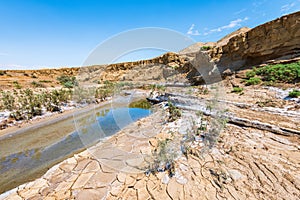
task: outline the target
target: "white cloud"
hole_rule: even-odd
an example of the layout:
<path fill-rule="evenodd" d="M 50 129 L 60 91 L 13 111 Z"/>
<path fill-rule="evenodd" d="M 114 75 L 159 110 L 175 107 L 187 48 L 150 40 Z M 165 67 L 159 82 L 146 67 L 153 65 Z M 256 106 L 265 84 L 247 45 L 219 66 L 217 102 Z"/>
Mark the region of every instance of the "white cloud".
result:
<path fill-rule="evenodd" d="M 293 8 L 293 7 L 297 4 L 293 2 L 293 3 L 283 5 L 281 8 L 281 12 L 287 12 Z"/>
<path fill-rule="evenodd" d="M 189 35 L 197 36 L 200 35 L 199 31 L 198 30 L 194 30 L 195 26 L 195 24 L 192 24 L 188 31 L 187 32 L 188 36 Z"/>
<path fill-rule="evenodd" d="M 234 15 L 238 15 L 246 11 L 248 9 L 243 8 L 245 9 L 242 9 L 234 13 Z"/>
<path fill-rule="evenodd" d="M 239 19 L 241 18 L 232 21 L 228 24 L 214 29 L 212 29 L 204 33 L 204 35 L 208 35 L 212 33 L 218 32 L 222 32 L 223 30 L 230 29 L 241 26 L 241 23 L 248 20 L 250 18 L 246 17 L 243 19 Z"/>

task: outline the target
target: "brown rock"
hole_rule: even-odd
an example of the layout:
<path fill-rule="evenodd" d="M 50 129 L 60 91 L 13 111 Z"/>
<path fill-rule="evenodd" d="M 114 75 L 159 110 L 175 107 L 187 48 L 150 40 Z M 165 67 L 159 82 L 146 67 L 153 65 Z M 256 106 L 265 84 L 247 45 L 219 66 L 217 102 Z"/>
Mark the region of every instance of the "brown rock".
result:
<path fill-rule="evenodd" d="M 107 192 L 106 188 L 99 188 L 97 189 L 87 189 L 81 190 L 75 195 L 76 199 L 81 200 L 88 200 L 86 199 L 93 200 L 97 200 L 105 198 L 106 194 L 107 196 Z"/>
<path fill-rule="evenodd" d="M 230 38 L 228 42 L 213 49 L 210 53 L 211 58 L 217 60 L 217 66 L 221 72 L 229 68 L 235 71 L 242 68 L 255 66 L 271 60 L 290 59 L 300 56 L 300 20 L 299 22 L 300 12 L 296 12 L 279 18 L 256 27 L 245 32 L 242 32 Z"/>
<path fill-rule="evenodd" d="M 76 181 L 72 187 L 72 189 L 83 188 L 85 185 L 94 174 L 95 173 L 87 173 L 85 174 L 81 174 Z"/>

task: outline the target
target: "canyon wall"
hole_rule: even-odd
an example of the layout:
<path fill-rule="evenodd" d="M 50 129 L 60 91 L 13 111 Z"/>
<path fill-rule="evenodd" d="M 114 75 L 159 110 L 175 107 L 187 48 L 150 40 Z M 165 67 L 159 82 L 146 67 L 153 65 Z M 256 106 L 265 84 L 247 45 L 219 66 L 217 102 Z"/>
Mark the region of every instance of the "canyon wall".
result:
<path fill-rule="evenodd" d="M 222 45 L 218 45 L 210 51 L 210 55 L 213 61 L 215 61 L 220 71 L 222 72 L 227 69 L 234 71 L 245 68 L 250 67 L 275 60 L 287 60 L 300 56 L 300 12 L 296 12 L 279 18 L 256 27 L 247 31 L 237 34 L 229 39 L 228 43 Z"/>

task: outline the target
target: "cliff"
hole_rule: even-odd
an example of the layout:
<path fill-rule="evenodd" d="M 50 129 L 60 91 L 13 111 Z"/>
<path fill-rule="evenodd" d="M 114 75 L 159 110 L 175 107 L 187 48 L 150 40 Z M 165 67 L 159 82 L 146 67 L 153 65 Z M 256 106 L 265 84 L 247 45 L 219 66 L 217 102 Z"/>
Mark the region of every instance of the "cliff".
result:
<path fill-rule="evenodd" d="M 217 65 L 221 72 L 227 69 L 237 70 L 268 62 L 274 60 L 283 60 L 292 59 L 300 56 L 300 12 L 296 12 L 279 18 L 256 27 L 245 32 L 242 32 L 230 38 L 227 43 L 213 48 L 210 52 L 210 56 Z"/>

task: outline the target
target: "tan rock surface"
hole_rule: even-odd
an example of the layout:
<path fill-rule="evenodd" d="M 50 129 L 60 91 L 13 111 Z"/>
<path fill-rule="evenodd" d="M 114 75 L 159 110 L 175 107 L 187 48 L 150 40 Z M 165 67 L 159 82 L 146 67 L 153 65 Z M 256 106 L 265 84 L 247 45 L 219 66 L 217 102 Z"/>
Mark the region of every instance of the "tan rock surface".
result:
<path fill-rule="evenodd" d="M 167 133 L 185 127 L 190 115 L 190 111 L 183 111 L 183 118 L 173 123 L 164 124 L 162 119 L 165 112 L 158 112 L 127 127 L 118 134 L 107 140 L 89 149 L 66 160 L 50 169 L 43 177 L 32 182 L 23 185 L 13 190 L 6 196 L 0 195 L 0 199 L 300 199 L 300 162 L 300 142 L 299 137 L 276 135 L 270 132 L 228 124 L 226 128 L 221 134 L 215 147 L 206 153 L 194 155 L 182 156 L 175 161 L 176 165 L 174 177 L 169 177 L 166 172 L 160 172 L 146 176 L 144 172 L 145 166 L 140 161 L 138 155 L 145 156 L 139 152 L 139 148 L 151 149 L 158 144 L 153 142 L 162 137 L 168 137 Z M 230 110 L 237 114 L 244 109 L 227 104 Z M 154 125 L 158 134 L 154 134 Z M 243 97 L 249 101 L 251 97 Z M 281 121 L 280 117 L 273 120 Z M 233 93 L 230 98 L 236 97 Z M 137 168 L 140 163 L 142 168 Z M 123 148 L 128 145 L 131 148 Z M 135 146 L 136 141 L 140 144 Z"/>

